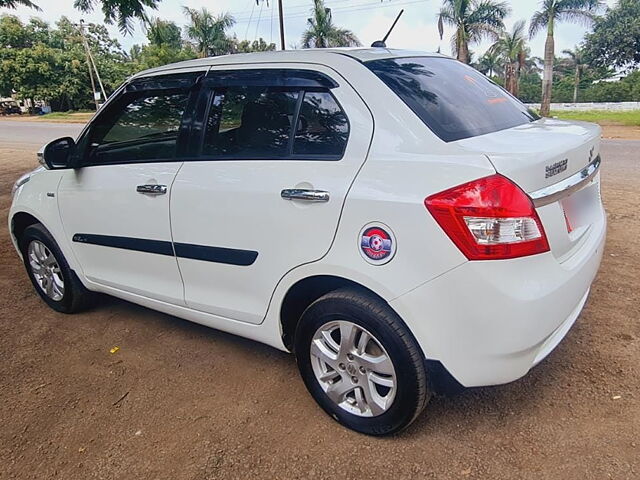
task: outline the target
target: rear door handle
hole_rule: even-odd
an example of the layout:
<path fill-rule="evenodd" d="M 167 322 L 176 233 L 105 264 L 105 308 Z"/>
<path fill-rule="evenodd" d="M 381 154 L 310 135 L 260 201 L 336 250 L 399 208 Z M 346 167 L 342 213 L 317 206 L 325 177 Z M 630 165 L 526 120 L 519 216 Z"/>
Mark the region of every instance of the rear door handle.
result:
<path fill-rule="evenodd" d="M 288 200 L 301 200 L 311 202 L 325 202 L 329 201 L 330 197 L 329 192 L 320 190 L 298 189 L 285 189 L 281 191 L 281 198 Z"/>
<path fill-rule="evenodd" d="M 144 194 L 159 195 L 163 195 L 167 193 L 167 185 L 149 184 L 144 185 L 138 185 L 136 188 L 136 192 Z"/>

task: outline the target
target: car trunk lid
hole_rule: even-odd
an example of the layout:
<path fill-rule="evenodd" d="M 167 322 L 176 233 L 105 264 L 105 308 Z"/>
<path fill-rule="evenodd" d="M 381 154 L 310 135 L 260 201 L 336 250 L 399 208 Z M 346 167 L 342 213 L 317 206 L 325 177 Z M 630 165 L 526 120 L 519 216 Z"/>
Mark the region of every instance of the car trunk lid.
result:
<path fill-rule="evenodd" d="M 580 122 L 571 122 L 554 119 L 542 119 L 530 123 L 488 134 L 460 140 L 456 143 L 463 148 L 484 153 L 493 164 L 497 172 L 518 184 L 533 200 L 546 232 L 553 254 L 561 261 L 566 260 L 578 249 L 595 223 L 603 220 L 598 171 L 600 160 L 599 153 L 601 128 L 597 125 Z"/>

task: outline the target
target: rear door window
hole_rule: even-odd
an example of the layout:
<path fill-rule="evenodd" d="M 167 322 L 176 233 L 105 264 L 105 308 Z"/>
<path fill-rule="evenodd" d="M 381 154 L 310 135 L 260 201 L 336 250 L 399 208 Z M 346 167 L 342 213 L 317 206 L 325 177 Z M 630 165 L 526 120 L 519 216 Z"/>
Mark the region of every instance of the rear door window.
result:
<path fill-rule="evenodd" d="M 304 97 L 301 105 L 293 150 L 293 154 L 308 155 L 321 155 L 340 156 L 344 151 L 347 142 L 349 127 L 346 115 L 329 92 L 313 92 L 309 91 L 304 93 Z"/>
<path fill-rule="evenodd" d="M 206 128 L 203 154 L 217 156 L 239 158 L 266 158 L 287 156 L 292 123 L 296 108 L 299 91 L 292 91 L 273 89 L 266 87 L 232 87 L 216 93 L 211 106 Z"/>
<path fill-rule="evenodd" d="M 443 140 L 448 142 L 485 134 L 521 125 L 538 119 L 537 115 L 503 89 L 472 68 L 453 59 L 437 57 L 408 57 L 369 61 L 365 65 L 402 99 L 431 130 Z"/>
<path fill-rule="evenodd" d="M 348 141 L 349 125 L 346 114 L 329 91 L 317 88 L 308 90 L 293 87 L 232 86 L 224 88 L 215 88 L 205 123 L 205 131 L 202 146 L 202 155 L 210 158 L 229 159 L 301 159 L 336 160 L 342 157 Z"/>

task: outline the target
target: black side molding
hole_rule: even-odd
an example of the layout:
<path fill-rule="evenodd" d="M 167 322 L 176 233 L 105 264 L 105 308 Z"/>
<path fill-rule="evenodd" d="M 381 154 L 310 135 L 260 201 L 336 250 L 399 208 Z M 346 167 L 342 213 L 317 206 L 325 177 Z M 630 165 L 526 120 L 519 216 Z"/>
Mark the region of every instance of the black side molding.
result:
<path fill-rule="evenodd" d="M 174 243 L 176 257 L 219 263 L 242 266 L 248 266 L 254 263 L 258 255 L 257 251 L 244 250 L 207 246 L 179 243 Z"/>
<path fill-rule="evenodd" d="M 169 241 L 164 241 L 126 237 L 92 234 L 78 233 L 72 237 L 73 242 L 137 251 L 170 256 L 174 256 L 174 247 L 176 257 L 226 264 L 241 266 L 251 266 L 259 256 L 257 251 L 246 250 L 180 243 L 173 244 Z"/>
<path fill-rule="evenodd" d="M 171 242 L 136 238 L 91 234 L 77 233 L 72 238 L 73 242 L 90 244 L 116 248 L 157 254 L 173 256 L 173 250 Z"/>

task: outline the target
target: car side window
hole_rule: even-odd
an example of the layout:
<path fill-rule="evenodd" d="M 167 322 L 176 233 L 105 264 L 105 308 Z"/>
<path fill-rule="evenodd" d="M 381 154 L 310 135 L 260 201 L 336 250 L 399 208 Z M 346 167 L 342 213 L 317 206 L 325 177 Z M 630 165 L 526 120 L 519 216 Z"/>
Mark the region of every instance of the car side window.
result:
<path fill-rule="evenodd" d="M 172 159 L 175 155 L 179 130 L 189 96 L 188 91 L 178 91 L 164 90 L 162 91 L 142 91 L 125 93 L 98 118 L 91 128 L 90 136 L 88 162 L 94 164 L 126 163 L 148 160 L 163 160 Z"/>
<path fill-rule="evenodd" d="M 217 87 L 213 93 L 205 125 L 201 155 L 213 159 L 316 159 L 337 160 L 342 157 L 348 141 L 349 127 L 347 116 L 328 89 L 318 88 L 247 86 Z"/>
<path fill-rule="evenodd" d="M 349 127 L 346 116 L 332 95 L 328 92 L 316 92 L 306 91 L 304 95 L 300 110 L 293 148 L 293 155 L 320 155 L 341 156 L 345 149 L 348 137 Z"/>
<path fill-rule="evenodd" d="M 240 158 L 273 158 L 287 155 L 292 122 L 299 92 L 265 87 L 230 87 L 216 92 L 208 116 L 202 154 L 207 155 Z"/>

